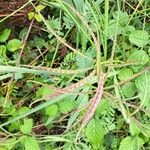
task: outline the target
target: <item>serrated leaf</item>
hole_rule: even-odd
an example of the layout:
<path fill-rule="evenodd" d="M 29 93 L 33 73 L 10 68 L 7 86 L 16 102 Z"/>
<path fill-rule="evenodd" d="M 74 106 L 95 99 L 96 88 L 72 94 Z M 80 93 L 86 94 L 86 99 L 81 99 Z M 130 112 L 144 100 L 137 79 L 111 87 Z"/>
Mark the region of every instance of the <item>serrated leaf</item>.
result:
<path fill-rule="evenodd" d="M 4 41 L 8 40 L 11 30 L 9 29 L 4 29 L 0 36 L 0 42 L 6 42 Z"/>
<path fill-rule="evenodd" d="M 85 133 L 89 141 L 94 145 L 100 145 L 102 143 L 105 133 L 105 131 L 100 121 L 98 120 L 92 119 L 89 123 L 86 129 Z"/>
<path fill-rule="evenodd" d="M 113 16 L 117 21 L 118 17 L 119 14 L 119 21 L 118 19 L 119 24 L 122 24 L 120 25 L 125 26 L 128 22 L 129 17 L 127 13 L 128 12 L 117 11 L 113 13 Z"/>
<path fill-rule="evenodd" d="M 135 122 L 134 124 L 133 120 L 131 123 L 130 121 L 129 128 L 130 132 L 132 136 L 134 136 L 138 135 L 141 131 L 141 130 L 136 124 Z"/>
<path fill-rule="evenodd" d="M 17 142 L 15 141 L 17 141 L 16 138 L 8 138 L 5 142 L 5 146 L 7 149 L 5 150 L 10 150 L 14 147 Z"/>
<path fill-rule="evenodd" d="M 30 109 L 28 107 L 24 106 L 20 108 L 18 112 L 19 115 L 21 115 L 29 111 Z"/>
<path fill-rule="evenodd" d="M 124 28 L 119 24 L 118 25 L 116 19 L 111 19 L 109 22 L 107 29 L 104 30 L 104 34 L 107 30 L 108 35 L 107 33 L 109 39 L 112 39 L 116 34 L 119 35 L 123 33 L 124 32 Z M 116 27 L 117 29 L 117 34 L 116 31 Z"/>
<path fill-rule="evenodd" d="M 123 139 L 122 140 L 120 144 L 119 150 L 135 150 L 133 148 L 132 137 L 126 137 Z"/>
<path fill-rule="evenodd" d="M 132 70 L 127 68 L 123 68 L 123 70 L 122 68 L 118 75 L 118 78 L 121 80 L 126 80 L 130 78 L 133 74 Z"/>
<path fill-rule="evenodd" d="M 146 45 L 147 45 L 147 44 L 149 41 L 149 35 L 146 31 L 142 30 L 138 30 L 131 32 L 131 34 L 129 36 L 129 41 L 134 44 L 140 47 L 142 47 Z"/>
<path fill-rule="evenodd" d="M 40 150 L 39 144 L 38 144 L 37 140 L 33 137 L 26 137 L 24 140 L 25 150 Z"/>
<path fill-rule="evenodd" d="M 122 140 L 120 144 L 119 150 L 139 150 L 144 143 L 142 139 L 137 136 L 133 138 L 129 136 L 127 137 L 126 137 L 123 139 Z"/>
<path fill-rule="evenodd" d="M 19 122 L 14 122 L 10 124 L 9 127 L 9 132 L 10 132 L 14 131 L 19 130 L 20 126 Z"/>
<path fill-rule="evenodd" d="M 149 57 L 145 51 L 141 50 L 137 50 L 135 51 L 131 54 L 130 55 L 127 60 L 128 61 L 134 62 L 137 63 L 135 62 L 139 63 L 131 66 L 134 72 L 135 71 L 136 72 L 143 66 L 147 63 L 149 62 Z"/>
<path fill-rule="evenodd" d="M 129 82 L 125 84 L 124 84 L 121 89 L 122 89 L 123 95 L 128 98 L 130 98 L 134 96 L 137 91 L 137 89 L 134 83 L 135 82 Z"/>
<path fill-rule="evenodd" d="M 81 69 L 89 67 L 93 65 L 93 61 L 90 60 L 82 57 L 83 56 L 77 55 L 76 58 L 76 63 L 79 69 L 80 68 Z M 94 58 L 92 57 L 96 54 L 93 54 L 93 52 L 94 50 L 90 48 L 89 48 L 87 52 L 86 51 L 86 55 L 90 57 L 90 58 Z"/>
<path fill-rule="evenodd" d="M 28 12 L 28 19 L 31 20 L 32 20 L 35 14 L 34 12 L 30 12 L 29 14 Z"/>
<path fill-rule="evenodd" d="M 19 39 L 24 40 L 27 34 L 28 30 L 28 28 L 26 27 L 22 29 L 19 34 Z"/>
<path fill-rule="evenodd" d="M 145 106 L 149 107 L 150 105 L 150 74 L 146 74 L 144 75 L 143 75 L 137 79 L 136 79 L 135 83 L 137 88 L 139 92 L 139 97 L 143 106 Z"/>
<path fill-rule="evenodd" d="M 52 117 L 56 115 L 58 111 L 58 106 L 59 105 L 53 104 L 47 107 L 46 108 L 45 114 Z"/>
<path fill-rule="evenodd" d="M 134 150 L 136 149 L 137 150 L 141 150 L 139 149 L 143 146 L 144 142 L 143 139 L 137 136 L 136 135 L 133 139 L 133 146 Z"/>
<path fill-rule="evenodd" d="M 106 99 L 102 98 L 101 101 L 101 102 L 98 106 L 96 110 L 96 114 L 100 114 L 105 111 L 107 111 L 108 108 L 109 110 L 110 105 L 109 101 Z"/>
<path fill-rule="evenodd" d="M 39 46 L 37 47 L 42 48 L 44 46 L 45 42 L 45 40 L 44 39 L 37 36 L 34 36 L 34 46 Z"/>
<path fill-rule="evenodd" d="M 24 119 L 24 125 L 21 125 L 20 128 L 21 132 L 25 134 L 29 134 L 31 132 L 33 124 L 33 119 Z"/>
<path fill-rule="evenodd" d="M 7 48 L 8 50 L 13 52 L 17 50 L 21 47 L 22 43 L 20 40 L 16 39 L 14 39 L 10 40 L 7 44 Z"/>
<path fill-rule="evenodd" d="M 59 105 L 59 109 L 61 113 L 68 113 L 69 112 L 75 107 L 76 103 L 77 102 L 67 99 L 62 101 L 57 105 Z"/>
<path fill-rule="evenodd" d="M 54 89 L 53 88 L 49 88 L 46 86 L 41 87 L 43 88 L 42 93 L 42 97 L 45 97 L 46 96 L 54 93 Z"/>

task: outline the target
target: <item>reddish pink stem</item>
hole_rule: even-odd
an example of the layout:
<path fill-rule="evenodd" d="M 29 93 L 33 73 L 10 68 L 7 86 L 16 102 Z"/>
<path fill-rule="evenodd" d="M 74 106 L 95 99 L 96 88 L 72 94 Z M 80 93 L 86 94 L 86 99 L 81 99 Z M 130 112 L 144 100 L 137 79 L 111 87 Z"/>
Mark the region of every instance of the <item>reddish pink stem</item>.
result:
<path fill-rule="evenodd" d="M 94 114 L 98 105 L 99 105 L 102 95 L 103 91 L 104 83 L 104 75 L 101 71 L 99 78 L 98 87 L 95 95 L 91 100 L 89 108 L 84 117 L 82 122 L 82 126 L 85 126 L 87 124 Z"/>

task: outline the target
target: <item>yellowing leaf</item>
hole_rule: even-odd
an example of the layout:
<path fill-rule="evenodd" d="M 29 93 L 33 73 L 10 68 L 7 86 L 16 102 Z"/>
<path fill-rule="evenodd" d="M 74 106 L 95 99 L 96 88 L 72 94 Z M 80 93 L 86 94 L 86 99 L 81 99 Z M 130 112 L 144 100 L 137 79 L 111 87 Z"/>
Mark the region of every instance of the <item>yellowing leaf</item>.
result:
<path fill-rule="evenodd" d="M 7 150 L 7 148 L 3 146 L 1 148 L 0 146 L 0 150 Z"/>
<path fill-rule="evenodd" d="M 32 20 L 33 16 L 34 18 L 35 13 L 34 12 L 30 12 L 29 14 L 28 12 L 28 19 L 31 20 Z"/>
<path fill-rule="evenodd" d="M 39 4 L 36 8 L 36 11 L 39 12 L 45 8 L 46 6 L 40 4 L 40 6 Z"/>
<path fill-rule="evenodd" d="M 34 16 L 36 20 L 36 21 L 41 22 L 42 20 L 41 16 L 39 14 L 35 14 Z"/>

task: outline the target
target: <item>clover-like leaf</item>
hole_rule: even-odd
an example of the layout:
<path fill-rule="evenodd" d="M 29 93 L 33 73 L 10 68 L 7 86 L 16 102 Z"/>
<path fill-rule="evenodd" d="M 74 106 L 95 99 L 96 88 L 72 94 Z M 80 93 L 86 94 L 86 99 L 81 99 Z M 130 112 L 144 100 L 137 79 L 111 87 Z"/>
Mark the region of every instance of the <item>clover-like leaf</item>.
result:
<path fill-rule="evenodd" d="M 60 112 L 64 113 L 68 113 L 70 111 L 75 107 L 76 103 L 77 102 L 67 99 L 62 101 L 59 103 L 59 108 Z"/>
<path fill-rule="evenodd" d="M 17 50 L 21 47 L 22 43 L 20 40 L 16 39 L 14 39 L 10 40 L 7 44 L 7 48 L 8 50 L 13 52 Z"/>
<path fill-rule="evenodd" d="M 24 140 L 25 150 L 40 150 L 39 144 L 38 144 L 37 140 L 33 137 L 28 137 L 24 138 Z"/>
<path fill-rule="evenodd" d="M 46 108 L 45 114 L 49 116 L 55 116 L 57 114 L 58 110 L 58 105 L 54 104 L 51 105 L 47 107 Z"/>
<path fill-rule="evenodd" d="M 2 33 L 0 35 L 0 42 L 6 42 L 4 41 L 8 40 L 11 30 L 9 29 L 4 29 Z"/>
<path fill-rule="evenodd" d="M 138 30 L 131 32 L 131 34 L 129 36 L 129 41 L 134 44 L 140 47 L 142 47 L 146 45 L 147 45 L 147 44 L 149 41 L 149 35 L 146 31 L 142 30 Z"/>
<path fill-rule="evenodd" d="M 122 68 L 118 75 L 118 78 L 121 80 L 126 80 L 132 76 L 133 75 L 133 71 L 132 70 L 127 68 L 123 68 L 123 70 Z"/>
<path fill-rule="evenodd" d="M 24 119 L 24 125 L 21 125 L 20 128 L 21 132 L 25 134 L 29 134 L 31 132 L 33 124 L 33 119 Z"/>
<path fill-rule="evenodd" d="M 134 96 L 137 91 L 137 89 L 134 83 L 135 82 L 129 82 L 125 84 L 122 86 L 122 91 L 124 96 L 128 98 L 130 98 Z"/>
<path fill-rule="evenodd" d="M 145 51 L 141 50 L 135 50 L 134 52 L 130 54 L 127 60 L 127 61 L 131 62 L 129 61 L 134 62 L 136 63 L 130 67 L 132 68 L 134 72 L 136 72 L 143 66 L 149 62 L 149 57 L 147 53 Z"/>

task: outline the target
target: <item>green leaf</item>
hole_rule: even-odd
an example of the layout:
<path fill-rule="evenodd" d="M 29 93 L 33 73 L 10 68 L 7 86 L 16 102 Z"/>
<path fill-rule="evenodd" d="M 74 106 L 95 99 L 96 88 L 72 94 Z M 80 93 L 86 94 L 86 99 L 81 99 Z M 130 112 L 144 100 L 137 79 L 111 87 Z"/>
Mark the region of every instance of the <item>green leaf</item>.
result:
<path fill-rule="evenodd" d="M 144 143 L 142 139 L 137 136 L 133 138 L 129 136 L 123 139 L 122 140 L 120 144 L 119 150 L 139 150 Z"/>
<path fill-rule="evenodd" d="M 19 115 L 21 115 L 29 111 L 30 109 L 28 107 L 24 106 L 20 108 L 18 112 Z"/>
<path fill-rule="evenodd" d="M 93 61 L 90 60 L 86 58 L 81 57 L 83 56 L 77 55 L 76 58 L 76 62 L 77 66 L 81 69 L 89 67 L 93 65 Z M 94 53 L 93 55 L 94 50 L 90 48 L 90 50 L 89 48 L 87 52 L 86 50 L 86 56 L 89 56 L 90 58 L 94 58 L 92 57 L 96 54 Z"/>
<path fill-rule="evenodd" d="M 133 148 L 132 137 L 126 137 L 123 139 L 122 140 L 120 144 L 119 150 L 133 150 Z"/>
<path fill-rule="evenodd" d="M 11 30 L 9 29 L 4 29 L 0 36 L 0 42 L 6 42 L 4 41 L 8 40 Z"/>
<path fill-rule="evenodd" d="M 92 119 L 89 123 L 86 129 L 86 132 L 85 133 L 89 141 L 94 145 L 100 145 L 102 143 L 105 133 L 105 131 L 100 121 L 98 120 Z"/>
<path fill-rule="evenodd" d="M 149 35 L 146 31 L 142 30 L 138 30 L 131 32 L 131 34 L 129 36 L 129 41 L 134 44 L 140 47 L 142 47 L 146 45 L 147 45 L 147 44 L 149 41 Z"/>
<path fill-rule="evenodd" d="M 116 19 L 111 19 L 109 22 L 107 29 L 106 28 L 104 31 L 105 34 L 106 30 L 107 30 L 108 34 L 108 38 L 111 39 L 117 34 L 118 36 L 119 35 L 123 33 L 124 32 L 124 28 L 119 24 L 118 25 Z M 117 33 L 116 32 L 116 27 L 117 29 Z"/>
<path fill-rule="evenodd" d="M 9 127 L 9 132 L 16 131 L 18 131 L 20 127 L 20 126 L 19 122 L 14 122 L 10 124 Z"/>
<path fill-rule="evenodd" d="M 122 68 L 118 75 L 118 78 L 121 80 L 126 80 L 130 78 L 133 74 L 132 70 L 127 68 L 123 68 L 123 70 Z"/>
<path fill-rule="evenodd" d="M 136 124 L 135 122 L 134 124 L 133 120 L 131 123 L 130 121 L 129 128 L 130 132 L 132 136 L 134 136 L 138 135 L 141 131 L 141 130 Z"/>
<path fill-rule="evenodd" d="M 19 34 L 19 39 L 24 40 L 25 40 L 26 34 L 27 36 L 28 28 L 26 27 L 22 29 Z"/>
<path fill-rule="evenodd" d="M 33 137 L 26 137 L 24 140 L 25 150 L 40 150 L 39 144 L 38 144 L 37 140 Z"/>
<path fill-rule="evenodd" d="M 17 50 L 21 47 L 22 43 L 20 40 L 16 39 L 14 39 L 10 40 L 7 44 L 7 48 L 8 50 L 13 52 Z"/>
<path fill-rule="evenodd" d="M 0 45 L 0 55 L 5 58 L 7 58 L 6 53 L 6 46 L 4 45 Z"/>
<path fill-rule="evenodd" d="M 141 131 L 145 137 L 150 138 L 150 125 L 144 125 L 141 130 Z"/>
<path fill-rule="evenodd" d="M 37 36 L 34 36 L 34 46 L 36 46 L 40 48 L 42 48 L 44 46 L 45 42 L 45 40 L 44 39 Z"/>
<path fill-rule="evenodd" d="M 14 146 L 15 146 L 17 142 L 16 138 L 8 138 L 5 142 L 5 146 L 7 149 L 5 150 L 12 150 Z"/>
<path fill-rule="evenodd" d="M 123 95 L 128 98 L 130 98 L 134 96 L 137 91 L 137 89 L 134 82 L 129 82 L 125 84 L 124 84 L 121 89 L 122 89 Z"/>
<path fill-rule="evenodd" d="M 100 114 L 106 111 L 110 108 L 110 104 L 108 100 L 109 99 L 106 99 L 102 98 L 101 102 L 98 106 L 96 110 L 96 114 Z"/>
<path fill-rule="evenodd" d="M 49 116 L 55 116 L 57 114 L 58 110 L 58 105 L 54 104 L 51 105 L 47 107 L 46 108 L 45 114 Z"/>
<path fill-rule="evenodd" d="M 135 62 L 139 63 L 131 66 L 134 72 L 135 71 L 136 72 L 143 66 L 147 63 L 149 62 L 149 57 L 145 51 L 141 50 L 136 50 L 131 54 L 130 55 L 127 60 L 128 61 L 134 62 L 137 63 Z"/>
<path fill-rule="evenodd" d="M 21 132 L 25 134 L 29 134 L 31 132 L 33 124 L 33 119 L 24 119 L 24 125 L 21 125 L 20 128 Z"/>
<path fill-rule="evenodd" d="M 139 92 L 139 97 L 141 101 L 141 105 L 144 106 L 145 106 L 149 107 L 150 105 L 150 74 L 146 73 L 147 74 L 143 75 L 137 79 L 136 78 L 135 84 Z"/>
<path fill-rule="evenodd" d="M 124 26 L 128 24 L 128 21 L 129 17 L 127 13 L 128 12 L 117 11 L 113 13 L 114 20 L 115 18 L 117 21 L 118 17 L 119 14 L 119 20 L 118 21 L 120 25 Z"/>
<path fill-rule="evenodd" d="M 31 20 L 32 20 L 35 14 L 34 12 L 30 12 L 29 14 L 28 12 L 28 19 Z"/>
<path fill-rule="evenodd" d="M 37 91 L 36 94 L 36 98 L 46 97 L 45 96 L 55 93 L 54 92 L 53 88 L 54 87 L 50 88 L 49 87 L 45 85 L 45 86 L 40 87 Z"/>
<path fill-rule="evenodd" d="M 68 113 L 69 112 L 75 107 L 76 103 L 76 102 L 69 99 L 67 99 L 62 101 L 57 105 L 59 105 L 59 109 L 61 113 Z"/>
<path fill-rule="evenodd" d="M 135 150 L 136 149 L 137 150 L 141 150 L 139 149 L 143 146 L 144 142 L 143 139 L 137 136 L 136 135 L 133 139 L 133 148 L 135 148 L 132 150 Z"/>
<path fill-rule="evenodd" d="M 54 92 L 53 86 L 52 88 L 49 88 L 46 86 L 41 87 L 43 88 L 42 95 L 42 97 L 46 97 L 45 96 L 55 93 Z"/>
<path fill-rule="evenodd" d="M 15 79 L 16 81 L 22 78 L 23 78 L 23 74 L 21 73 L 15 73 Z"/>

